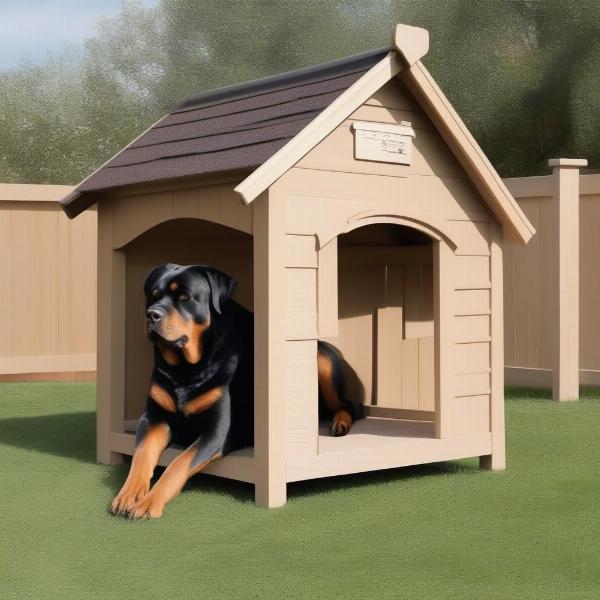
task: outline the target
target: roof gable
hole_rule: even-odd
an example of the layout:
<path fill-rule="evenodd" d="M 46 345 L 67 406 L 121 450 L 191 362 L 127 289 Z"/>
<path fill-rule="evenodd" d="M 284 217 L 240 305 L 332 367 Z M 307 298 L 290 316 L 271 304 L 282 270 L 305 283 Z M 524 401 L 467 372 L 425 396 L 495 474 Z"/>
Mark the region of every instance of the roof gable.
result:
<path fill-rule="evenodd" d="M 72 218 L 97 201 L 99 193 L 123 186 L 201 175 L 231 172 L 250 173 L 235 189 L 247 204 L 271 185 L 397 74 L 413 94 L 498 220 L 502 223 L 506 238 L 526 243 L 535 231 L 498 175 L 446 98 L 419 60 L 428 50 L 429 37 L 426 30 L 399 24 L 393 33 L 393 50 L 382 49 L 264 79 L 219 89 L 195 97 L 159 121 L 82 182 L 62 201 L 63 209 Z"/>
<path fill-rule="evenodd" d="M 493 213 L 503 226 L 504 235 L 508 239 L 525 243 L 536 232 L 481 149 L 447 99 L 419 59 L 427 49 L 427 31 L 403 25 L 397 25 L 394 35 L 395 50 L 392 51 L 336 99 L 289 142 L 238 185 L 235 189 L 246 203 L 250 203 L 292 167 L 392 78 L 398 75 L 406 85 L 429 117 L 444 140 L 456 157 Z"/>

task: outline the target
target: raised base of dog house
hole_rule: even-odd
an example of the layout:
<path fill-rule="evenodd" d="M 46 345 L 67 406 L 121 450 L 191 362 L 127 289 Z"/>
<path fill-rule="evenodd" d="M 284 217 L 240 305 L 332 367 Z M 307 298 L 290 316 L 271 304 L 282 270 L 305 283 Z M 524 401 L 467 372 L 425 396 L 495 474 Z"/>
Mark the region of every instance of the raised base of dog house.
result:
<path fill-rule="evenodd" d="M 325 424 L 319 430 L 317 455 L 287 460 L 287 481 L 291 482 L 331 476 L 347 474 L 490 455 L 492 451 L 491 433 L 474 434 L 442 439 L 435 438 L 434 426 L 432 422 L 373 417 L 368 417 L 355 423 L 349 434 L 343 437 L 331 437 Z M 255 482 L 255 461 L 252 447 L 234 452 L 209 466 L 205 473 L 251 483 Z M 129 455 L 134 453 L 135 437 L 133 433 L 111 433 L 111 451 Z M 164 452 L 159 464 L 166 466 L 180 453 L 180 449 L 170 448 Z"/>

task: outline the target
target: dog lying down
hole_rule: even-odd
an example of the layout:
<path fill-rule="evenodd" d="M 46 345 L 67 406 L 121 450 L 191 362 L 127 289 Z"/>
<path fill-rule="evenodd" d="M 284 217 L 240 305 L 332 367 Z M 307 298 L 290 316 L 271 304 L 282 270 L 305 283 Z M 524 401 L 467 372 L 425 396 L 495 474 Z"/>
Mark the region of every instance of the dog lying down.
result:
<path fill-rule="evenodd" d="M 147 334 L 154 347 L 154 366 L 145 411 L 139 421 L 136 432 L 136 448 L 127 479 L 111 505 L 113 514 L 123 514 L 134 519 L 160 517 L 166 504 L 179 493 L 188 479 L 207 465 L 234 450 L 253 445 L 253 314 L 232 299 L 236 283 L 230 276 L 212 267 L 196 265 L 184 266 L 169 263 L 152 269 L 144 284 Z M 329 415 L 331 435 L 338 436 L 347 434 L 354 420 L 360 417 L 359 409 L 345 398 L 341 357 L 333 346 L 319 341 L 317 358 L 320 418 Z M 151 478 L 163 451 L 171 442 L 185 448 L 150 489 Z"/>

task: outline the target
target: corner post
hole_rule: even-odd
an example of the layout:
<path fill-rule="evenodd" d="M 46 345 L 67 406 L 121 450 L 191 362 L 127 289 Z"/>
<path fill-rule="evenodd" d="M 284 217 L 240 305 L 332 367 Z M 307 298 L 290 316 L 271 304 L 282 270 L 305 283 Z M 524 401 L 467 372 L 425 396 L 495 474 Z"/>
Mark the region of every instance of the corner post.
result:
<path fill-rule="evenodd" d="M 97 354 L 97 462 L 105 464 L 120 464 L 123 458 L 121 454 L 111 451 L 111 432 L 123 432 L 125 408 L 125 307 L 126 263 L 124 252 L 113 249 L 112 223 L 111 206 L 98 205 L 98 263 Z"/>
<path fill-rule="evenodd" d="M 553 192 L 552 199 L 554 226 L 557 254 L 555 262 L 553 304 L 554 321 L 556 325 L 554 334 L 553 363 L 553 399 L 559 401 L 577 400 L 579 396 L 579 168 L 587 166 L 587 159 L 552 159 L 547 162 L 553 171 Z"/>
<path fill-rule="evenodd" d="M 284 337 L 285 302 L 284 241 L 284 224 L 285 206 L 281 198 L 274 198 L 272 190 L 267 190 L 253 202 L 254 276 L 254 447 L 254 458 L 256 465 L 255 498 L 258 505 L 269 508 L 283 506 L 286 502 L 287 463 L 286 458 L 286 432 L 285 363 L 286 351 Z"/>
<path fill-rule="evenodd" d="M 480 468 L 490 470 L 504 470 L 506 466 L 505 437 L 504 371 L 504 353 L 503 270 L 502 229 L 499 223 L 493 222 L 491 232 L 490 257 L 491 289 L 491 320 L 490 324 L 491 338 L 490 364 L 491 368 L 490 395 L 490 418 L 489 423 L 491 436 L 492 454 L 480 457 Z"/>
<path fill-rule="evenodd" d="M 440 439 L 449 437 L 447 413 L 447 409 L 453 398 L 453 384 L 454 374 L 452 360 L 453 343 L 452 339 L 454 286 L 453 281 L 453 251 L 443 239 L 434 243 L 434 256 L 433 260 L 434 278 L 434 329 L 435 401 L 435 437 Z"/>

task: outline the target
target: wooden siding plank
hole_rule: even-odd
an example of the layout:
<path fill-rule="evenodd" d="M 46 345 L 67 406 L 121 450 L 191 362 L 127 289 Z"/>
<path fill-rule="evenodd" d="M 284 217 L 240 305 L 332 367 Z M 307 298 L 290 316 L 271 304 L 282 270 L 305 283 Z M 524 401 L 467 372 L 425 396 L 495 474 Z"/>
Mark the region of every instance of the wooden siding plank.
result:
<path fill-rule="evenodd" d="M 334 239 L 319 250 L 318 255 L 317 288 L 317 309 L 318 333 L 320 337 L 336 337 L 338 334 L 338 248 L 337 239 Z"/>
<path fill-rule="evenodd" d="M 490 431 L 490 399 L 489 395 L 474 396 L 454 398 L 448 405 L 446 414 L 447 422 L 447 430 L 449 438 L 482 433 L 486 433 Z"/>
<path fill-rule="evenodd" d="M 419 400 L 420 396 L 419 389 L 419 339 L 415 338 L 411 339 L 404 339 L 401 346 L 402 350 L 402 400 L 401 407 L 408 409 L 420 409 Z"/>
<path fill-rule="evenodd" d="M 453 155 L 441 141 L 436 132 L 425 129 L 418 129 L 413 142 L 411 165 L 403 165 L 361 160 L 355 160 L 354 155 L 354 135 L 349 122 L 345 122 L 333 131 L 322 141 L 296 163 L 295 168 L 311 169 L 401 177 L 432 175 L 440 177 L 464 177 L 464 172 Z"/>
<path fill-rule="evenodd" d="M 287 234 L 285 239 L 286 249 L 286 256 L 285 261 L 286 267 L 311 268 L 317 268 L 318 264 L 317 256 L 316 241 L 314 235 L 301 235 Z"/>
<path fill-rule="evenodd" d="M 419 382 L 419 410 L 424 411 L 435 411 L 435 384 L 434 361 L 434 336 L 428 337 L 419 338 L 418 342 L 419 364 L 418 370 Z"/>
<path fill-rule="evenodd" d="M 369 211 L 379 211 L 383 214 L 399 214 L 429 223 L 443 231 L 452 226 L 448 221 L 474 220 L 478 222 L 489 222 L 490 214 L 477 195 L 464 179 L 429 177 L 406 178 L 384 177 L 358 173 L 345 173 L 293 168 L 272 186 L 286 197 L 286 232 L 309 235 L 336 228 L 350 217 Z"/>
<path fill-rule="evenodd" d="M 287 424 L 287 451 L 288 457 L 295 457 L 316 455 L 317 451 L 318 425 L 318 390 L 317 367 L 317 340 L 307 340 L 303 341 L 286 341 L 286 370 L 285 379 L 287 406 L 286 414 Z"/>
<path fill-rule="evenodd" d="M 482 342 L 486 342 L 490 341 L 490 317 L 487 315 L 470 315 L 468 316 L 455 316 L 453 320 L 454 328 L 454 343 Z"/>
<path fill-rule="evenodd" d="M 483 315 L 490 314 L 490 290 L 486 289 L 476 289 L 474 290 L 455 290 L 453 295 L 454 303 L 454 313 L 456 316 L 479 315 Z"/>
<path fill-rule="evenodd" d="M 286 308 L 285 319 L 285 340 L 304 340 L 317 338 L 317 278 L 315 269 L 285 268 L 285 303 Z"/>
<path fill-rule="evenodd" d="M 490 394 L 490 373 L 473 373 L 471 374 L 457 374 L 453 376 L 452 392 L 455 397 L 472 396 Z"/>
<path fill-rule="evenodd" d="M 453 281 L 454 288 L 458 290 L 473 289 L 482 289 L 490 287 L 490 274 L 489 257 L 483 256 L 456 256 L 454 260 L 453 273 L 454 274 Z"/>
<path fill-rule="evenodd" d="M 453 354 L 453 360 L 455 367 L 455 372 L 458 374 L 480 373 L 489 372 L 490 366 L 490 342 L 477 342 L 471 343 L 455 344 Z"/>
<path fill-rule="evenodd" d="M 403 351 L 404 342 L 402 338 L 403 310 L 401 306 L 390 306 L 376 309 L 376 381 L 375 386 L 378 406 L 403 408 L 402 400 L 403 396 L 403 374 L 404 370 Z"/>

